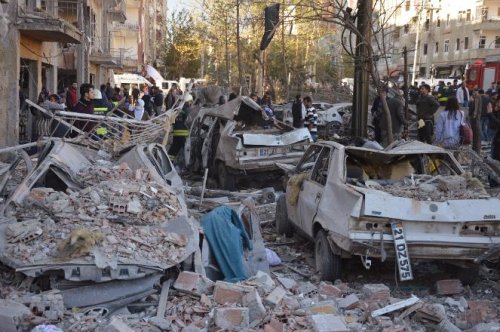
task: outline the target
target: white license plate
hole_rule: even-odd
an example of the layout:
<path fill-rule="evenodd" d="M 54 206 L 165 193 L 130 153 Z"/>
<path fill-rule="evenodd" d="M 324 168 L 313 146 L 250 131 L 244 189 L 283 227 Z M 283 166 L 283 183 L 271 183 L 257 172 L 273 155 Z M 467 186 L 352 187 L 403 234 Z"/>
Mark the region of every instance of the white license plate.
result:
<path fill-rule="evenodd" d="M 394 240 L 395 251 L 398 267 L 400 279 L 402 281 L 413 280 L 410 257 L 409 256 L 409 252 L 404 233 L 403 226 L 401 222 L 395 222 L 391 223 L 391 227 Z"/>

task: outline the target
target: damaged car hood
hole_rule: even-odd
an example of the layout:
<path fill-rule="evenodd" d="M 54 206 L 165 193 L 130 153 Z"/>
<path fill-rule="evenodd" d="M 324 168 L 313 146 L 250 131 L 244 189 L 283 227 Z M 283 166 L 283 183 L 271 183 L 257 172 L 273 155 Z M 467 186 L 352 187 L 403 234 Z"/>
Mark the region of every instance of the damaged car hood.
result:
<path fill-rule="evenodd" d="M 352 187 L 364 195 L 363 207 L 358 210 L 360 215 L 387 218 L 399 220 L 406 220 L 450 222 L 485 221 L 492 221 L 500 219 L 500 201 L 498 198 L 476 199 L 467 199 L 447 200 L 442 202 L 430 201 L 423 201 L 402 197 L 397 197 L 379 190 L 357 187 Z"/>
<path fill-rule="evenodd" d="M 300 128 L 280 135 L 266 134 L 262 134 L 246 133 L 242 134 L 242 143 L 247 146 L 284 146 L 289 145 L 306 140 L 310 140 L 310 135 L 307 128 Z"/>

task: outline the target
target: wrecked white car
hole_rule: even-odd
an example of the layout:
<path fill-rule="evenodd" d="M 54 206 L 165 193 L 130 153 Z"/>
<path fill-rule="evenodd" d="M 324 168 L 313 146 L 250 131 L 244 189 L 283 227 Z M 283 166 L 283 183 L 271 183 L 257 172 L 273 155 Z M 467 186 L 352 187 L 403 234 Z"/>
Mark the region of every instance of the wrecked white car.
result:
<path fill-rule="evenodd" d="M 370 267 L 372 258 L 378 258 L 383 261 L 390 257 L 397 260 L 401 280 L 412 280 L 411 263 L 416 260 L 437 259 L 464 266 L 471 262 L 487 261 L 493 258 L 488 255 L 500 246 L 500 200 L 489 196 L 481 183 L 464 172 L 460 165 L 450 153 L 440 148 L 414 141 L 402 143 L 387 151 L 342 145 L 335 142 L 324 142 L 311 145 L 297 165 L 281 165 L 290 175 L 285 194 L 280 197 L 277 204 L 276 225 L 279 233 L 291 235 L 294 228 L 315 241 L 316 266 L 323 279 L 332 280 L 339 278 L 341 271 L 341 259 L 359 255 L 366 268 Z"/>
<path fill-rule="evenodd" d="M 75 282 L 108 282 L 114 280 L 129 280 L 160 275 L 164 271 L 186 260 L 198 246 L 198 231 L 188 218 L 180 179 L 161 144 L 138 145 L 123 152 L 118 160 L 112 161 L 104 159 L 97 150 L 59 140 L 55 140 L 48 143 L 38 158 L 38 163 L 9 196 L 1 207 L 5 217 L 0 226 L 0 260 L 5 264 L 31 277 L 62 278 Z"/>
<path fill-rule="evenodd" d="M 185 147 L 185 157 L 187 168 L 194 172 L 201 172 L 204 168 L 209 168 L 209 173 L 217 179 L 222 188 L 232 190 L 240 178 L 255 174 L 261 180 L 276 178 L 276 173 L 280 172 L 275 162 L 289 163 L 298 161 L 311 140 L 311 136 L 306 128 L 296 129 L 276 120 L 268 119 L 261 107 L 248 97 L 239 97 L 223 105 L 213 108 L 202 109 L 192 123 L 189 137 Z"/>

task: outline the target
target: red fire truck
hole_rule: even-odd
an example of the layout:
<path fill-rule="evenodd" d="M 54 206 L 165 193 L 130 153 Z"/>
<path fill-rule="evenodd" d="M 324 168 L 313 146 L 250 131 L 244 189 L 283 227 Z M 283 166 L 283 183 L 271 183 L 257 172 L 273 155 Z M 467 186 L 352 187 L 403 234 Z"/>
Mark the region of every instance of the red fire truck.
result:
<path fill-rule="evenodd" d="M 500 53 L 499 55 L 489 56 L 484 59 L 477 60 L 466 70 L 465 79 L 466 85 L 469 90 L 476 88 L 487 90 L 491 87 L 491 82 L 500 82 Z"/>

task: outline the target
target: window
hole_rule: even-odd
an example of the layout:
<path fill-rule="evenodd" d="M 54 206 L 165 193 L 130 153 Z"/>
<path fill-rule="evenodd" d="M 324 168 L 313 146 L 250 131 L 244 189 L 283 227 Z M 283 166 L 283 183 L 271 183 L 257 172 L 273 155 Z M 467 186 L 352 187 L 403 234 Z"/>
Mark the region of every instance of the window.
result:
<path fill-rule="evenodd" d="M 442 26 L 441 25 L 441 23 L 440 18 L 437 18 L 436 25 L 438 27 Z"/>
<path fill-rule="evenodd" d="M 444 43 L 444 53 L 448 53 L 449 51 L 449 40 L 445 40 Z"/>
<path fill-rule="evenodd" d="M 410 0 L 406 0 L 405 3 L 405 9 L 406 11 L 410 11 L 411 3 L 411 1 Z"/>
<path fill-rule="evenodd" d="M 460 40 L 458 37 L 456 40 L 456 51 L 459 51 L 460 47 Z"/>
<path fill-rule="evenodd" d="M 439 51 L 439 42 L 436 42 L 435 45 L 435 53 L 437 54 Z"/>
<path fill-rule="evenodd" d="M 429 30 L 430 22 L 429 18 L 427 18 L 425 22 L 425 30 L 427 31 Z"/>
<path fill-rule="evenodd" d="M 486 36 L 481 36 L 480 35 L 479 40 L 478 48 L 481 49 L 485 48 L 486 40 Z"/>
<path fill-rule="evenodd" d="M 464 37 L 464 50 L 467 50 L 468 49 L 469 39 L 468 37 Z"/>
<path fill-rule="evenodd" d="M 500 7 L 498 7 L 497 14 L 498 17 L 500 17 Z"/>
<path fill-rule="evenodd" d="M 318 157 L 314 166 L 311 176 L 311 180 L 317 182 L 318 184 L 325 185 L 327 179 L 330 160 L 330 149 L 325 147 L 324 147 Z"/>
<path fill-rule="evenodd" d="M 466 21 L 471 21 L 471 9 L 467 9 L 466 14 Z"/>
<path fill-rule="evenodd" d="M 447 26 L 451 25 L 450 24 L 450 14 L 447 14 L 446 25 Z"/>
<path fill-rule="evenodd" d="M 427 55 L 428 49 L 428 45 L 426 42 L 423 46 L 423 55 Z"/>
<path fill-rule="evenodd" d="M 458 14 L 457 19 L 458 23 L 461 23 L 462 21 L 462 17 L 463 19 L 462 14 L 463 16 L 463 11 L 459 11 Z"/>
<path fill-rule="evenodd" d="M 404 27 L 404 33 L 408 33 L 409 31 L 409 24 L 405 24 Z"/>
<path fill-rule="evenodd" d="M 500 36 L 496 36 L 495 39 L 495 47 L 496 49 L 500 48 Z"/>
<path fill-rule="evenodd" d="M 480 16 L 482 21 L 487 20 L 488 18 L 488 7 L 485 7 L 483 6 L 478 8 L 480 8 Z"/>

